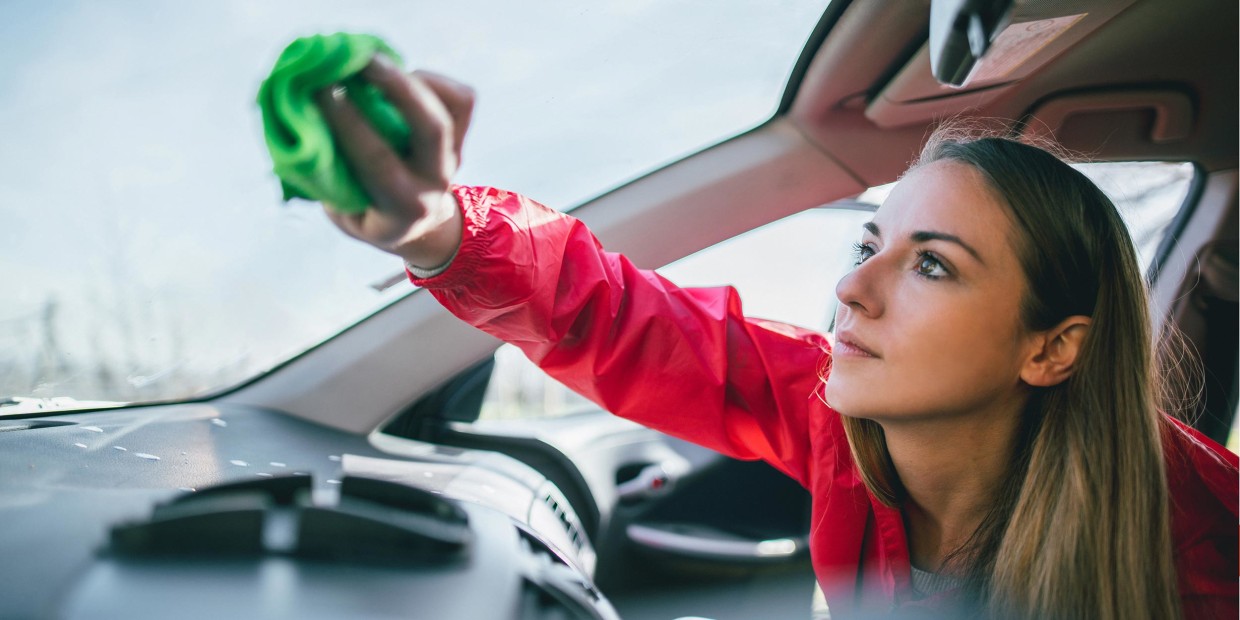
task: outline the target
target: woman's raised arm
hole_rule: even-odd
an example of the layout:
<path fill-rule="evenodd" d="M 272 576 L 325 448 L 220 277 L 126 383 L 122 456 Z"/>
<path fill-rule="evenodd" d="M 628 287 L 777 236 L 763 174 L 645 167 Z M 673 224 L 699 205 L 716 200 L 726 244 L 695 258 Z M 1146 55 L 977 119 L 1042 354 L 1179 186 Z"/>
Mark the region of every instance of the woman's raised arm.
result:
<path fill-rule="evenodd" d="M 468 89 L 440 76 L 422 73 L 406 76 L 379 60 L 367 67 L 364 77 L 381 88 L 411 126 L 414 142 L 407 157 L 398 156 L 368 125 L 359 112 L 342 97 L 322 94 L 319 101 L 352 168 L 375 204 L 363 213 L 351 216 L 328 209 L 329 216 L 346 233 L 406 259 L 413 266 L 436 275 L 414 279 L 460 319 L 517 346 L 546 372 L 611 412 L 737 458 L 766 460 L 804 484 L 808 484 L 811 442 L 809 411 L 819 385 L 817 367 L 825 360 L 826 338 L 807 330 L 744 317 L 737 292 L 729 287 L 684 290 L 651 271 L 638 269 L 622 255 L 606 252 L 582 222 L 516 194 L 492 188 L 453 187 L 451 183 L 474 98 Z"/>

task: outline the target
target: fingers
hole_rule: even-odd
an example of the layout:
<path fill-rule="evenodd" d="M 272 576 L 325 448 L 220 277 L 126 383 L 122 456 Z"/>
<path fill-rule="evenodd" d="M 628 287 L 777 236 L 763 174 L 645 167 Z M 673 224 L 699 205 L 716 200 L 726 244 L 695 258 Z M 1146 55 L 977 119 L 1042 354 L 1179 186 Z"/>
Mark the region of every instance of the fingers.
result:
<path fill-rule="evenodd" d="M 382 91 L 392 104 L 396 106 L 410 123 L 413 135 L 410 158 L 411 165 L 422 174 L 431 174 L 442 177 L 445 184 L 455 170 L 457 162 L 453 148 L 455 141 L 452 118 L 444 104 L 432 89 L 419 77 L 405 75 L 382 56 L 376 56 L 362 72 L 364 77 Z"/>
<path fill-rule="evenodd" d="M 402 200 L 403 197 L 416 195 L 417 189 L 404 164 L 392 149 L 375 131 L 358 108 L 345 97 L 334 94 L 327 88 L 316 94 L 316 100 L 325 117 L 335 139 L 345 154 L 349 167 L 368 194 L 376 207 L 387 211 L 400 209 L 414 201 Z M 420 214 L 411 214 L 416 219 Z M 342 225 L 346 232 L 353 233 Z"/>
<path fill-rule="evenodd" d="M 462 150 L 463 142 L 471 121 L 476 98 L 474 90 L 467 85 L 440 74 L 423 70 L 418 70 L 413 73 L 424 81 L 429 88 L 441 99 L 453 120 L 454 147 L 459 159 Z"/>
<path fill-rule="evenodd" d="M 357 239 L 361 239 L 360 232 L 360 216 L 356 214 L 342 213 L 329 204 L 324 202 L 324 212 L 328 219 L 342 231 L 351 237 Z"/>

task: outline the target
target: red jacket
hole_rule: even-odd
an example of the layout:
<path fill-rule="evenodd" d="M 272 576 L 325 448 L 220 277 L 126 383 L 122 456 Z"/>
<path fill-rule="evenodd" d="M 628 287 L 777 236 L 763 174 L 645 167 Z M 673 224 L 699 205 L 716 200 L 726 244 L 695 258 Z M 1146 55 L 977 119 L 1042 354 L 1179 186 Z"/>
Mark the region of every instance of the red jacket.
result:
<path fill-rule="evenodd" d="M 819 399 L 820 373 L 830 353 L 825 336 L 798 327 L 745 317 L 736 291 L 730 287 L 684 290 L 653 272 L 637 269 L 622 255 L 605 252 L 583 223 L 515 194 L 491 188 L 455 188 L 465 215 L 464 237 L 456 258 L 446 272 L 413 282 L 426 288 L 457 317 L 520 348 L 546 372 L 613 413 L 739 459 L 762 459 L 797 480 L 811 492 L 813 501 L 810 547 L 814 569 L 835 618 L 860 610 L 885 611 L 911 602 L 909 551 L 901 513 L 878 502 L 859 479 L 838 414 Z M 1186 618 L 1237 617 L 1237 457 L 1189 429 L 1181 429 L 1167 441 L 1175 551 Z"/>

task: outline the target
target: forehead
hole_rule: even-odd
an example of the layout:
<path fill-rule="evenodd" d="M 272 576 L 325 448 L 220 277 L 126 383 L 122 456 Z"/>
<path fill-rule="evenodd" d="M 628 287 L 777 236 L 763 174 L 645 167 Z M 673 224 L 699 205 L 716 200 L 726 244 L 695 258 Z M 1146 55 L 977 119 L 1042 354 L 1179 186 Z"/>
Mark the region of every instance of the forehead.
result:
<path fill-rule="evenodd" d="M 960 162 L 940 161 L 914 168 L 901 179 L 875 215 L 874 219 L 885 239 L 891 235 L 906 237 L 914 232 L 927 231 L 951 234 L 970 242 L 981 251 L 984 246 L 1009 243 L 1012 224 L 1007 207 L 1002 203 L 1002 199 L 977 170 Z"/>

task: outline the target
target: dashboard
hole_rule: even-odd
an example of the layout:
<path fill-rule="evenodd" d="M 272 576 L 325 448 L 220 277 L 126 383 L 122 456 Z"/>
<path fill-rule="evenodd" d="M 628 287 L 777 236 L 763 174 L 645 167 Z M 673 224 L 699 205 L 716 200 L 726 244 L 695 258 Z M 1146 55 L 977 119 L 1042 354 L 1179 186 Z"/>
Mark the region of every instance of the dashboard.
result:
<path fill-rule="evenodd" d="M 540 473 L 502 454 L 441 446 L 402 439 L 401 457 L 377 449 L 366 439 L 270 411 L 242 406 L 185 404 L 0 420 L 0 559 L 0 614 L 12 617 L 250 617 L 615 618 L 615 610 L 593 585 L 594 551 L 568 501 Z"/>

